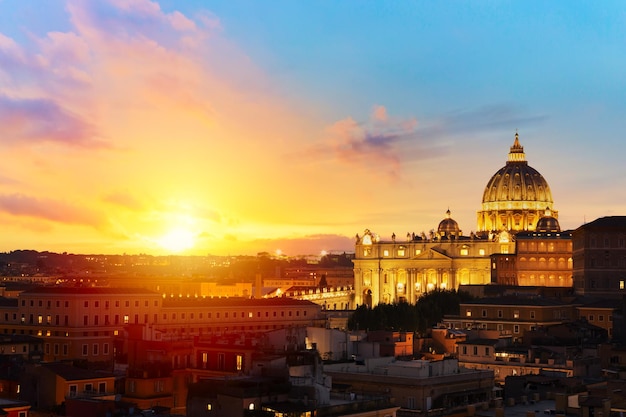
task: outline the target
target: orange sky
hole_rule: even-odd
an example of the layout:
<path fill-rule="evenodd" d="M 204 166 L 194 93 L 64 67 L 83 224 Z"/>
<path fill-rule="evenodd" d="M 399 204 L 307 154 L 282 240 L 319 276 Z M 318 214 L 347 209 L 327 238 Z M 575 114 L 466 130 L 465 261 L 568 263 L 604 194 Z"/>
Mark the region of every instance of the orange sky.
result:
<path fill-rule="evenodd" d="M 574 210 L 576 182 L 561 178 L 565 159 L 563 143 L 549 143 L 558 126 L 538 127 L 545 108 L 524 111 L 509 105 L 460 107 L 452 100 L 448 110 L 426 111 L 440 99 L 414 95 L 415 107 L 390 107 L 384 97 L 359 100 L 367 85 L 348 85 L 345 90 L 329 90 L 322 100 L 312 84 L 310 96 L 301 94 L 313 81 L 301 78 L 298 94 L 288 92 L 295 76 L 273 70 L 232 35 L 219 16 L 206 9 L 183 13 L 144 0 L 133 2 L 67 2 L 63 25 L 0 32 L 0 121 L 2 125 L 0 187 L 0 250 L 31 249 L 78 253 L 122 253 L 251 254 L 278 249 L 289 255 L 318 254 L 323 250 L 351 250 L 354 235 L 369 227 L 383 236 L 434 229 L 449 207 L 466 235 L 473 229 L 483 190 L 490 176 L 503 166 L 517 127 L 530 164 L 544 174 L 551 187 L 565 229 L 604 214 L 607 204 Z M 453 124 L 472 119 L 467 130 Z M 354 107 L 340 107 L 354 94 Z M 607 214 L 615 213 L 624 201 L 622 197 Z M 572 156 L 569 167 L 581 156 Z"/>

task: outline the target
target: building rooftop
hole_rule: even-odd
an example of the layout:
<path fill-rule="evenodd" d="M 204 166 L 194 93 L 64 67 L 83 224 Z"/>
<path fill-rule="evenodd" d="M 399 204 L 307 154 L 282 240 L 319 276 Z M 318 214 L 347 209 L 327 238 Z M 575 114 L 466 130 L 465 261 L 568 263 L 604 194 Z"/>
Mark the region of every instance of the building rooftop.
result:
<path fill-rule="evenodd" d="M 480 299 L 463 302 L 464 305 L 491 305 L 495 306 L 499 305 L 524 306 L 535 306 L 542 307 L 540 306 L 551 307 L 571 305 L 571 303 L 557 299 L 551 298 L 537 297 L 502 296 L 504 297 L 488 297 Z"/>
<path fill-rule="evenodd" d="M 150 295 L 157 295 L 158 293 L 143 288 L 123 287 L 81 287 L 59 286 L 41 286 L 33 288 L 24 291 L 20 294 L 27 295 L 41 294 L 44 295 L 76 295 L 109 294 L 130 294 L 135 295 L 139 294 Z"/>
<path fill-rule="evenodd" d="M 41 366 L 46 368 L 68 381 L 84 380 L 114 377 L 113 373 L 85 369 L 76 367 L 60 362 L 52 362 L 50 363 L 42 363 Z"/>

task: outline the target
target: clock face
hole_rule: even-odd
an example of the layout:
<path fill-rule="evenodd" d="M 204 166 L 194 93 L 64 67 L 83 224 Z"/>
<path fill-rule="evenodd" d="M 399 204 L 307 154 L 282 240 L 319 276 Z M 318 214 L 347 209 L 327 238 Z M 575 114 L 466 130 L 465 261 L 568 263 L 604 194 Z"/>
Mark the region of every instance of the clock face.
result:
<path fill-rule="evenodd" d="M 362 240 L 362 244 L 367 245 L 371 245 L 372 243 L 372 239 L 370 234 L 367 234 L 363 236 Z"/>

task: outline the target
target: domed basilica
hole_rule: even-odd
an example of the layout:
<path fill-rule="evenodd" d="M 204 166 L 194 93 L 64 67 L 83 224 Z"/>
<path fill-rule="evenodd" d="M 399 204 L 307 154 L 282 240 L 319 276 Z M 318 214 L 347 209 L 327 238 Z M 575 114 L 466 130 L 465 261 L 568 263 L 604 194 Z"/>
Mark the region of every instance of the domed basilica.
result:
<path fill-rule="evenodd" d="M 527 164 L 523 147 L 519 144 L 519 137 L 516 132 L 514 144 L 511 146 L 506 165 L 496 172 L 488 182 L 483 194 L 482 207 L 477 216 L 477 231 L 482 232 L 505 230 L 510 232 L 529 231 L 535 230 L 537 222 L 548 210 L 554 218 L 558 219 L 558 214 L 553 208 L 552 194 L 547 182 L 539 172 Z"/>
<path fill-rule="evenodd" d="M 467 236 L 462 233 L 450 210 L 436 228 L 427 233 L 407 233 L 406 238 L 398 239 L 394 233 L 388 241 L 367 229 L 362 236 L 356 235 L 354 267 L 355 291 L 355 304 L 373 306 L 379 303 L 414 302 L 425 292 L 437 289 L 456 289 L 461 285 L 481 285 L 493 283 L 516 285 L 572 286 L 571 233 L 561 232 L 549 185 L 543 176 L 527 163 L 517 132 L 505 165 L 490 178 L 484 190 L 481 208 L 477 213 L 477 228 Z"/>

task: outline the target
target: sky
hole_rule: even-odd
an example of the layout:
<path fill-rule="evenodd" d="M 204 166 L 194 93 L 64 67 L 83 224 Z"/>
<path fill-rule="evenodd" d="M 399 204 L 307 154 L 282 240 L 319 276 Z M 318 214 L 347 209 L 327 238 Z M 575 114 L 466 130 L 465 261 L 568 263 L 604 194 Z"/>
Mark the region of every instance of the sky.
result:
<path fill-rule="evenodd" d="M 0 0 L 0 252 L 24 249 L 85 254 L 139 254 L 240 255 L 279 251 L 291 256 L 354 250 L 354 236 L 367 228 L 385 238 L 436 229 L 448 209 L 466 236 L 476 228 L 476 217 L 488 179 L 504 165 L 517 131 L 529 164 L 543 175 L 550 187 L 562 229 L 574 229 L 601 216 L 626 215 L 626 140 L 626 5 L 621 1 L 346 1 L 279 0 L 257 1 Z"/>

